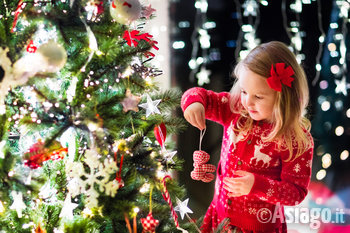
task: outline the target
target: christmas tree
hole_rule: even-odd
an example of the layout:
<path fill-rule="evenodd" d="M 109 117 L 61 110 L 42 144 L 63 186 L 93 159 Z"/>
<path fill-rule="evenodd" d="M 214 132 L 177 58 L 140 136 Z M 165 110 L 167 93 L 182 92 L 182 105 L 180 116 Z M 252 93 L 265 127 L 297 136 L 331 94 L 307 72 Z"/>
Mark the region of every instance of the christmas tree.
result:
<path fill-rule="evenodd" d="M 174 148 L 169 136 L 182 130 L 184 126 L 183 120 L 175 116 L 173 110 L 179 105 L 181 94 L 178 90 L 160 90 L 154 79 L 163 72 L 152 64 L 153 52 L 158 49 L 156 40 L 143 28 L 155 11 L 149 4 L 143 5 L 137 0 L 120 1 L 86 0 L 45 0 L 41 1 L 27 0 L 13 1 L 5 0 L 0 2 L 0 201 L 0 232 L 156 232 L 187 232 L 179 227 L 175 210 L 180 210 L 182 217 L 189 212 L 186 200 L 173 207 L 172 201 L 185 199 L 185 190 L 168 174 L 181 168 L 182 161 L 176 158 Z M 192 223 L 180 226 L 191 232 L 198 228 Z"/>

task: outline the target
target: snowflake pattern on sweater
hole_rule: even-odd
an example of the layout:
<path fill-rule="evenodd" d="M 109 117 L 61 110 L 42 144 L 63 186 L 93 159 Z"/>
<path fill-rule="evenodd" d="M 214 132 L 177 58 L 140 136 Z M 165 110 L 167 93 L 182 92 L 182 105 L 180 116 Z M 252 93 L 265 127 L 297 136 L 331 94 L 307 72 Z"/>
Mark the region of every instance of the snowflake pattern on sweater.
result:
<path fill-rule="evenodd" d="M 307 132 L 312 145 L 309 149 L 297 158 L 287 162 L 282 158 L 288 158 L 289 154 L 289 150 L 278 150 L 278 146 L 276 142 L 265 142 L 260 138 L 272 131 L 272 125 L 265 122 L 254 122 L 253 128 L 247 133 L 237 132 L 235 126 L 240 116 L 232 112 L 230 106 L 230 97 L 228 92 L 217 93 L 201 88 L 192 88 L 185 92 L 182 98 L 181 105 L 183 112 L 191 103 L 198 102 L 204 105 L 206 119 L 211 120 L 223 125 L 224 129 L 220 159 L 218 166 L 216 177 L 214 198 L 207 212 L 201 229 L 203 233 L 213 233 L 223 219 L 230 219 L 230 224 L 237 227 L 243 232 L 286 232 L 286 228 L 283 215 L 281 220 L 279 218 L 274 221 L 263 222 L 259 221 L 259 210 L 265 209 L 274 212 L 276 208 L 283 208 L 283 205 L 295 205 L 301 202 L 305 198 L 311 175 L 311 169 L 313 150 L 313 140 L 311 135 Z M 235 170 L 243 170 L 254 174 L 255 181 L 251 191 L 248 195 L 237 197 L 228 197 L 228 193 L 223 187 L 223 177 L 234 177 Z"/>

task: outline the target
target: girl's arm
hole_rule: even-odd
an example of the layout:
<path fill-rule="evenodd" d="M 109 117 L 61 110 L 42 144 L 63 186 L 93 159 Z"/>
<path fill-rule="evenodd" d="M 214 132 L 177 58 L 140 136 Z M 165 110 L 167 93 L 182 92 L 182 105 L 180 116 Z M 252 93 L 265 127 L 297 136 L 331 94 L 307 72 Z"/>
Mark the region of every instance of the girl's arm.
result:
<path fill-rule="evenodd" d="M 188 90 L 183 94 L 181 102 L 181 106 L 184 113 L 188 106 L 192 104 L 197 102 L 202 104 L 204 108 L 205 112 L 205 118 L 219 123 L 224 124 L 232 118 L 232 113 L 230 109 L 229 100 L 229 93 L 227 92 L 218 93 L 201 88 L 195 87 L 197 88 L 192 88 Z"/>
<path fill-rule="evenodd" d="M 250 194 L 256 195 L 261 199 L 274 204 L 278 203 L 282 205 L 297 205 L 304 199 L 308 192 L 308 186 L 310 181 L 311 175 L 311 170 L 313 151 L 313 146 L 310 148 L 303 154 L 294 160 L 287 162 L 282 162 L 282 166 L 281 179 L 280 181 L 273 180 L 260 175 L 254 174 L 254 184 L 250 192 Z"/>

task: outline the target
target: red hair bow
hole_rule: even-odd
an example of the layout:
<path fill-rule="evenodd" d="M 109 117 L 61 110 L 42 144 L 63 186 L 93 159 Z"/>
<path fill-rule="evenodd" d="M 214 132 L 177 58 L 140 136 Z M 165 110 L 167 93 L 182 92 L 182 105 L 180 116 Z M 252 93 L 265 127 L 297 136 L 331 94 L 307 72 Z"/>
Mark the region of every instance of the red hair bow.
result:
<path fill-rule="evenodd" d="M 291 87 L 291 84 L 294 79 L 295 78 L 291 77 L 294 73 L 294 72 L 291 66 L 284 68 L 285 67 L 285 63 L 277 63 L 275 64 L 276 68 L 276 72 L 274 69 L 274 67 L 272 63 L 271 70 L 271 75 L 267 80 L 269 87 L 277 91 L 281 92 L 282 88 L 282 83 L 287 86 Z"/>

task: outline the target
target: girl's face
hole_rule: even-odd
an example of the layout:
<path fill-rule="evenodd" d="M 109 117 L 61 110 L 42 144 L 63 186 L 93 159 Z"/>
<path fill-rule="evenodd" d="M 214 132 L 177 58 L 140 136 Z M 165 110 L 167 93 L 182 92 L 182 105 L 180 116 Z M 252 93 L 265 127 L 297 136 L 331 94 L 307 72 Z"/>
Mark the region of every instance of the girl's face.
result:
<path fill-rule="evenodd" d="M 244 107 L 248 112 L 251 118 L 256 121 L 265 120 L 271 122 L 272 118 L 273 109 L 277 93 L 277 92 L 269 87 L 267 83 L 266 78 L 255 73 L 244 67 L 242 67 L 238 75 L 238 80 L 241 91 L 241 102 Z"/>

